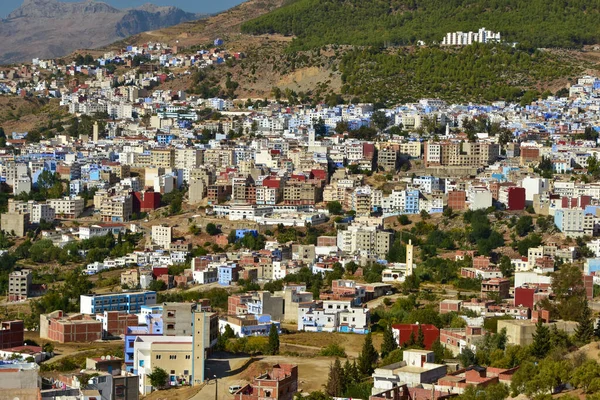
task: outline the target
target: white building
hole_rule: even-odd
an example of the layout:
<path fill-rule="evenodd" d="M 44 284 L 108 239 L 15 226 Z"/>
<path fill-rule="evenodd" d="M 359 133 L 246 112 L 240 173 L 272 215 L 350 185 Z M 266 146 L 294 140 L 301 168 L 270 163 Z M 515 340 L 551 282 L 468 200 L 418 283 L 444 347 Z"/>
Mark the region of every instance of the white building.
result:
<path fill-rule="evenodd" d="M 521 187 L 525 188 L 525 194 L 526 200 L 530 205 L 533 201 L 535 195 L 538 195 L 548 191 L 549 187 L 548 179 L 535 177 L 525 177 L 522 182 Z"/>
<path fill-rule="evenodd" d="M 486 209 L 492 206 L 492 194 L 487 188 L 483 187 L 476 187 L 472 186 L 467 193 L 467 200 L 469 204 L 469 209 L 473 210 Z"/>
<path fill-rule="evenodd" d="M 493 32 L 485 29 L 485 28 L 481 28 L 476 32 L 471 31 L 465 32 L 460 31 L 447 33 L 443 39 L 441 44 L 449 46 L 459 46 L 470 45 L 474 43 L 496 43 L 501 41 L 501 34 L 498 32 Z"/>
<path fill-rule="evenodd" d="M 414 387 L 423 384 L 433 383 L 447 374 L 446 366 L 434 363 L 435 357 L 433 351 L 412 349 L 403 351 L 403 361 L 375 369 L 372 375 L 374 381 L 372 391 L 373 395 L 386 391 L 406 383 L 408 387 Z"/>
<path fill-rule="evenodd" d="M 152 242 L 164 249 L 168 249 L 172 240 L 172 232 L 173 230 L 171 226 L 160 225 L 152 226 Z"/>
<path fill-rule="evenodd" d="M 368 308 L 356 307 L 352 306 L 351 300 L 325 300 L 321 303 L 315 302 L 309 305 L 298 305 L 298 330 L 314 332 L 341 332 L 368 333 L 370 321 L 370 313 Z"/>

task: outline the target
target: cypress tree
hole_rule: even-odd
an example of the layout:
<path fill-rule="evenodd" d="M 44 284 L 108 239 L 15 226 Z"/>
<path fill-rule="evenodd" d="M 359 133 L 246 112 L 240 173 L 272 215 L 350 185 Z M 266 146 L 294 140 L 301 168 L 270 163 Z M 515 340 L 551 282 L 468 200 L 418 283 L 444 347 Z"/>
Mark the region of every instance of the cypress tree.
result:
<path fill-rule="evenodd" d="M 438 339 L 434 342 L 433 343 L 431 349 L 434 353 L 435 359 L 435 363 L 441 364 L 444 360 L 445 350 L 438 337 Z"/>
<path fill-rule="evenodd" d="M 409 339 L 404 342 L 403 347 L 406 348 L 410 348 L 416 345 L 416 339 L 413 331 L 412 330 L 409 336 Z"/>
<path fill-rule="evenodd" d="M 541 359 L 547 355 L 551 348 L 551 344 L 550 331 L 548 327 L 543 325 L 542 320 L 538 319 L 536 326 L 536 330 L 533 336 L 533 342 L 531 346 L 531 354 L 535 356 L 536 358 Z"/>
<path fill-rule="evenodd" d="M 275 355 L 279 353 L 280 344 L 278 331 L 277 326 L 273 323 L 272 322 L 270 329 L 268 343 L 267 348 L 267 352 L 272 355 Z"/>
<path fill-rule="evenodd" d="M 418 332 L 415 344 L 416 344 L 416 346 L 422 349 L 426 348 L 425 347 L 425 339 L 423 330 L 421 325 L 419 325 L 418 330 Z"/>
<path fill-rule="evenodd" d="M 344 372 L 341 365 L 339 358 L 336 358 L 334 363 L 330 365 L 329 377 L 326 386 L 326 391 L 330 396 L 337 397 L 341 396 L 343 392 L 344 376 Z"/>
<path fill-rule="evenodd" d="M 383 341 L 381 347 L 381 359 L 385 358 L 389 353 L 398 348 L 398 343 L 394 337 L 392 329 L 391 324 L 388 324 L 383 334 Z"/>
<path fill-rule="evenodd" d="M 592 317 L 592 312 L 586 299 L 583 305 L 583 308 L 581 312 L 575 334 L 576 341 L 582 344 L 586 344 L 590 342 L 594 335 L 594 323 Z"/>
<path fill-rule="evenodd" d="M 361 374 L 366 375 L 370 375 L 373 371 L 373 364 L 377 361 L 378 355 L 373 345 L 372 340 L 371 331 L 366 335 L 362 350 L 359 356 L 358 362 L 358 366 Z"/>

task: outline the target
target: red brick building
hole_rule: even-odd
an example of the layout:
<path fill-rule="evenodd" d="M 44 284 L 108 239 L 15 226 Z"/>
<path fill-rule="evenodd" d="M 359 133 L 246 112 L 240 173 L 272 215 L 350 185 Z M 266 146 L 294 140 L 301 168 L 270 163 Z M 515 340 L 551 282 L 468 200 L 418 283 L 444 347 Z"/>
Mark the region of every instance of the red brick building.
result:
<path fill-rule="evenodd" d="M 510 280 L 505 278 L 491 278 L 493 279 L 483 280 L 481 287 L 481 298 L 486 299 L 492 293 L 496 293 L 501 299 L 505 299 L 509 297 L 510 285 Z"/>
<path fill-rule="evenodd" d="M 228 296 L 228 314 L 233 315 L 242 314 L 246 313 L 247 308 L 245 305 L 252 299 L 252 295 L 248 294 L 236 294 Z"/>
<path fill-rule="evenodd" d="M 490 257 L 485 256 L 481 255 L 482 256 L 473 257 L 472 262 L 472 267 L 478 269 L 487 269 L 490 265 L 491 262 Z"/>
<path fill-rule="evenodd" d="M 5 349 L 15 347 L 22 346 L 24 341 L 24 325 L 23 321 L 19 320 L 12 321 L 6 321 L 1 323 L 0 338 L 0 349 Z"/>
<path fill-rule="evenodd" d="M 61 309 L 48 314 L 40 316 L 40 338 L 55 341 L 60 343 L 79 342 L 91 342 L 102 339 L 102 322 L 97 320 L 91 316 L 80 314 L 75 314 L 71 316 L 67 316 Z"/>
<path fill-rule="evenodd" d="M 461 311 L 462 301 L 460 300 L 451 300 L 447 299 L 449 300 L 443 300 L 440 304 L 440 314 L 443 314 L 453 312 L 459 313 Z"/>
<path fill-rule="evenodd" d="M 410 340 L 411 332 L 414 336 L 415 341 L 421 328 L 424 338 L 425 349 L 430 350 L 432 345 L 440 336 L 440 332 L 438 328 L 430 324 L 394 324 L 392 327 L 392 331 L 400 347 Z"/>
<path fill-rule="evenodd" d="M 452 209 L 453 210 L 462 210 L 466 209 L 466 192 L 464 191 L 452 191 L 448 193 L 448 207 Z"/>
<path fill-rule="evenodd" d="M 439 387 L 443 391 L 448 391 L 450 392 L 463 389 L 470 385 L 483 388 L 489 385 L 501 383 L 510 384 L 513 375 L 519 367 L 508 369 L 476 367 L 470 367 L 447 375 L 443 378 L 439 379 L 436 387 Z"/>
<path fill-rule="evenodd" d="M 294 397 L 298 390 L 298 366 L 290 364 L 276 364 L 268 371 L 254 378 L 253 382 L 245 386 L 233 395 L 235 400 L 257 400 L 267 398 L 278 400 L 293 400 Z"/>
<path fill-rule="evenodd" d="M 335 236 L 319 236 L 317 239 L 317 246 L 320 247 L 326 247 L 337 246 L 337 237 Z"/>
<path fill-rule="evenodd" d="M 99 314 L 95 317 L 98 321 L 102 322 L 103 338 L 113 337 L 117 337 L 126 333 L 128 326 L 138 326 L 138 317 L 134 314 L 129 314 L 117 311 L 105 311 L 104 314 Z"/>

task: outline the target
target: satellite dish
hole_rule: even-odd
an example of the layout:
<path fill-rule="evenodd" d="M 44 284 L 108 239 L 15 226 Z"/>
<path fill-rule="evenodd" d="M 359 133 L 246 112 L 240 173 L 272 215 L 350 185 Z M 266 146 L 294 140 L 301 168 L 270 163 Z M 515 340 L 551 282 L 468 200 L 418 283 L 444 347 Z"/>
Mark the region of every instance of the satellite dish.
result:
<path fill-rule="evenodd" d="M 107 358 L 105 356 L 101 356 L 101 360 L 105 360 Z"/>

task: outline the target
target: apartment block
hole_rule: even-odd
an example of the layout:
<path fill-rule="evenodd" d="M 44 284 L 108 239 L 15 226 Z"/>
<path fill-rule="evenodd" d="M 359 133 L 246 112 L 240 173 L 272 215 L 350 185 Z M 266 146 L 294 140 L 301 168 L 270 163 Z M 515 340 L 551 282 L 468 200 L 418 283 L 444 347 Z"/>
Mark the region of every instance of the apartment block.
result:
<path fill-rule="evenodd" d="M 79 197 L 66 197 L 61 199 L 49 199 L 47 202 L 54 210 L 56 218 L 63 219 L 74 219 L 79 217 L 83 213 L 85 206 L 85 202 L 83 198 Z"/>
<path fill-rule="evenodd" d="M 172 241 L 173 228 L 171 226 L 161 225 L 153 225 L 152 228 L 152 242 L 164 249 L 168 249 Z"/>
<path fill-rule="evenodd" d="M 163 334 L 166 336 L 188 336 L 192 335 L 192 331 L 194 316 L 194 314 L 198 307 L 196 303 L 163 303 L 162 306 Z"/>
<path fill-rule="evenodd" d="M 384 171 L 390 172 L 394 172 L 397 170 L 399 159 L 398 152 L 395 148 L 391 147 L 386 147 L 379 150 L 377 154 L 377 163 L 378 167 Z"/>
<path fill-rule="evenodd" d="M 175 157 L 175 149 L 152 149 L 150 153 L 151 155 L 151 164 L 156 167 L 170 168 L 174 167 Z"/>
<path fill-rule="evenodd" d="M 100 214 L 103 222 L 126 222 L 131 219 L 133 212 L 133 199 L 131 194 L 121 194 L 123 195 L 102 198 L 100 205 Z"/>
<path fill-rule="evenodd" d="M 313 205 L 320 201 L 322 197 L 322 190 L 309 183 L 293 182 L 295 183 L 287 183 L 283 190 L 283 200 L 285 205 Z"/>
<path fill-rule="evenodd" d="M 474 167 L 478 167 L 490 165 L 498 159 L 500 152 L 499 144 L 487 142 L 434 142 L 430 141 L 425 144 L 424 160 L 426 167 L 441 166 Z"/>
<path fill-rule="evenodd" d="M 349 254 L 361 254 L 375 256 L 384 258 L 389 251 L 393 237 L 393 233 L 380 230 L 374 226 L 368 226 L 352 225 L 346 230 L 339 230 L 337 237 L 337 246 L 343 251 Z"/>
<path fill-rule="evenodd" d="M 157 294 L 153 291 L 144 291 L 140 292 L 129 292 L 102 294 L 80 295 L 80 313 L 85 314 L 93 314 L 102 313 L 105 311 L 121 311 L 133 314 L 139 312 L 142 306 L 147 305 L 152 305 L 156 304 Z"/>
<path fill-rule="evenodd" d="M 27 269 L 21 269 L 23 270 L 14 271 L 9 274 L 8 301 L 23 301 L 27 299 L 30 294 L 30 292 L 32 281 L 32 275 L 31 270 Z"/>
<path fill-rule="evenodd" d="M 298 309 L 298 330 L 303 330 L 313 332 L 348 332 L 365 334 L 369 332 L 370 322 L 370 312 L 368 308 L 358 307 L 353 306 L 352 301 L 348 300 L 325 300 L 321 302 L 317 301 L 309 304 L 299 304 Z"/>
<path fill-rule="evenodd" d="M 133 373 L 139 376 L 140 381 L 139 390 L 142 395 L 150 393 L 152 389 L 148 375 L 152 373 L 155 367 L 159 367 L 165 370 L 168 375 L 168 380 L 172 386 L 190 385 L 194 386 L 203 384 L 206 380 L 205 365 L 205 359 L 208 351 L 212 345 L 216 343 L 218 331 L 216 323 L 216 314 L 201 312 L 195 312 L 190 336 L 136 336 L 133 345 Z"/>

